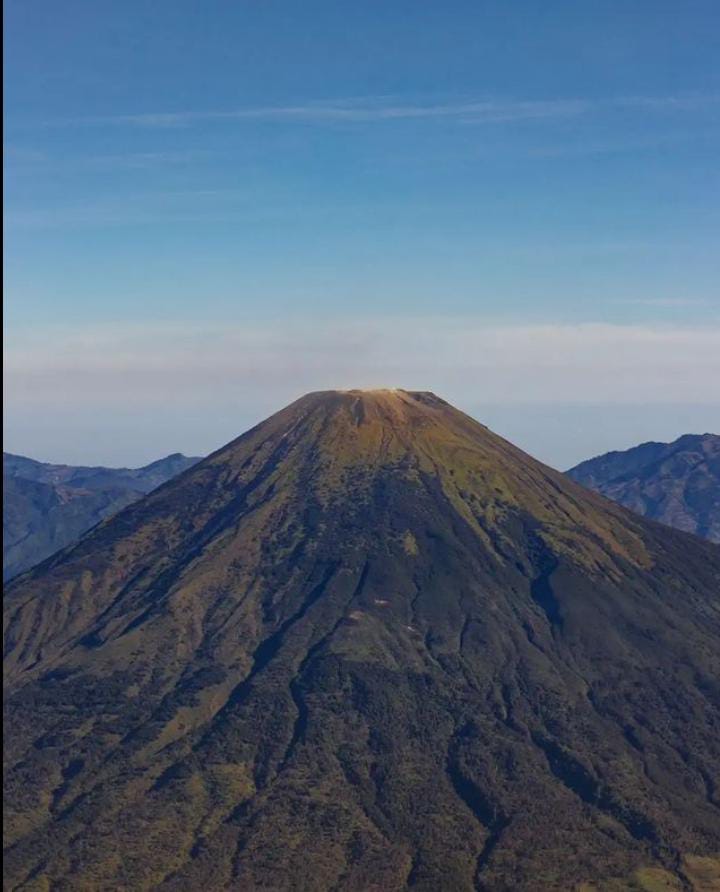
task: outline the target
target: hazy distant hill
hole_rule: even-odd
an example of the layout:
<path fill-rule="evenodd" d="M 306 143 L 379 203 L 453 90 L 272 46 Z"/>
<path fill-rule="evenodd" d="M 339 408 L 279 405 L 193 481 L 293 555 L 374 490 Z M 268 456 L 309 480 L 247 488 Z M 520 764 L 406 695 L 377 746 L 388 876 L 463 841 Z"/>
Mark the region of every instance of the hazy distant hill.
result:
<path fill-rule="evenodd" d="M 544 466 L 432 394 L 400 391 L 310 393 L 89 533 L 77 544 L 9 585 L 5 601 L 6 765 L 6 889 L 326 892 L 590 892 L 711 890 L 720 883 L 720 547 L 633 514 Z"/>
<path fill-rule="evenodd" d="M 43 463 L 21 456 L 3 453 L 3 578 L 7 580 L 71 543 L 103 518 L 119 510 L 195 463 L 197 459 L 174 454 L 137 469 L 117 469 L 101 467 L 79 467 Z"/>
<path fill-rule="evenodd" d="M 671 443 L 649 442 L 628 450 L 612 452 L 584 462 L 567 472 L 570 477 L 635 511 L 652 519 L 720 543 L 720 436 L 711 434 L 683 436 Z"/>

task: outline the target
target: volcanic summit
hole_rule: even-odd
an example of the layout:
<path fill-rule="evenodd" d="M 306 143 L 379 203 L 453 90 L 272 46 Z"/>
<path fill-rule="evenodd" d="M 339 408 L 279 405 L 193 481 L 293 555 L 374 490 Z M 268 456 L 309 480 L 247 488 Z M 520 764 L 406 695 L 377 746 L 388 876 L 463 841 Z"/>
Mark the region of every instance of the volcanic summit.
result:
<path fill-rule="evenodd" d="M 530 457 L 430 392 L 390 391 L 324 391 L 305 396 L 107 521 L 9 586 L 5 601 L 6 766 L 6 889 L 31 890 L 384 890 L 541 890 L 707 889 L 720 879 L 720 547 L 632 515 Z"/>

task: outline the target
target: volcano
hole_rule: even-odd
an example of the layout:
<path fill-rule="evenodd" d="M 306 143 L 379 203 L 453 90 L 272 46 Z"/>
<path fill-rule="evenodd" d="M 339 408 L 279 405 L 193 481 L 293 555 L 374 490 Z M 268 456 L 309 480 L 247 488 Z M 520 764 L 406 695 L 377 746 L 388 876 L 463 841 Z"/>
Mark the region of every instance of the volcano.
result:
<path fill-rule="evenodd" d="M 334 890 L 338 892 L 506 890 L 712 890 L 720 881 L 720 547 L 634 515 L 542 465 L 430 392 L 328 391 L 305 396 L 92 531 L 10 585 L 5 598 L 6 890 Z"/>

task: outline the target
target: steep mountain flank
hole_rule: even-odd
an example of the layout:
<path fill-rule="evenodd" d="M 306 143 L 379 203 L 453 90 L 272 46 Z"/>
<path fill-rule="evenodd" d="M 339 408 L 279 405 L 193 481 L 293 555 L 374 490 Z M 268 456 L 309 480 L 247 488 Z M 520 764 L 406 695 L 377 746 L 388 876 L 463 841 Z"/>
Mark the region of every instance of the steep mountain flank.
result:
<path fill-rule="evenodd" d="M 304 397 L 89 533 L 77 544 L 10 585 L 5 604 L 6 761 L 6 889 L 245 890 L 538 890 L 713 889 L 720 878 L 720 548 L 635 516 L 540 464 L 432 394 L 402 391 L 332 392 Z"/>

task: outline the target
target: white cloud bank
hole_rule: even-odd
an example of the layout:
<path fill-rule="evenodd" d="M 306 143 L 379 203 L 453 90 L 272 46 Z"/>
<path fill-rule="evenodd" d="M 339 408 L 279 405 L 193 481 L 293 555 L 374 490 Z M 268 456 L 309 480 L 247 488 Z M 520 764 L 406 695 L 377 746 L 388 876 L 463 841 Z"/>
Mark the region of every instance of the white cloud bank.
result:
<path fill-rule="evenodd" d="M 521 325 L 490 323 L 474 318 L 391 318 L 374 321 L 313 323 L 288 320 L 262 324 L 211 326 L 180 324 L 32 330 L 14 335 L 5 353 L 6 409 L 42 412 L 45 408 L 76 410 L 211 406 L 272 409 L 312 389 L 394 386 L 430 390 L 457 402 L 492 404 L 709 404 L 718 402 L 720 374 L 720 325 L 692 328 L 591 323 Z"/>

